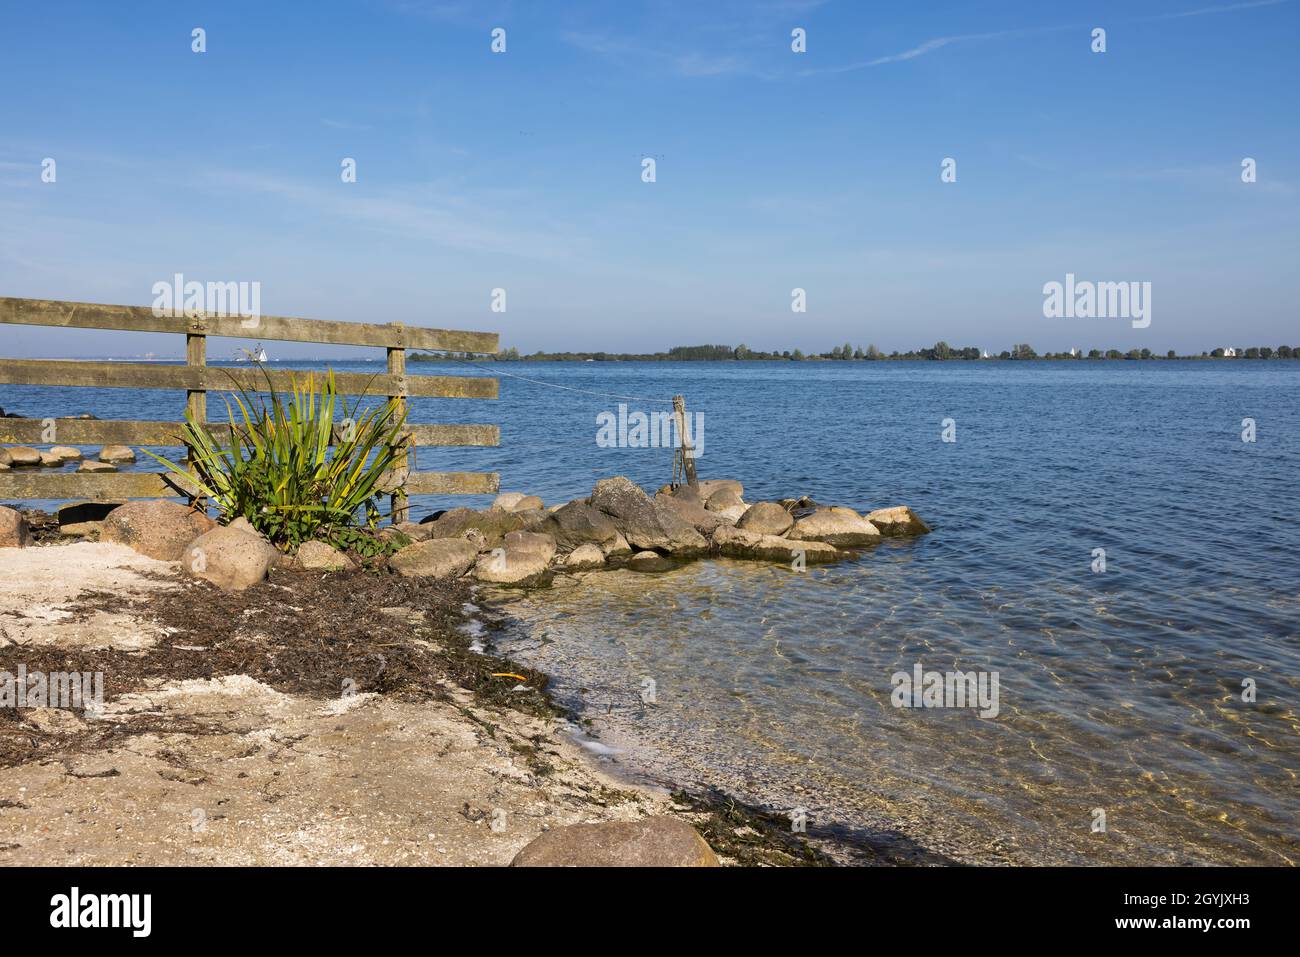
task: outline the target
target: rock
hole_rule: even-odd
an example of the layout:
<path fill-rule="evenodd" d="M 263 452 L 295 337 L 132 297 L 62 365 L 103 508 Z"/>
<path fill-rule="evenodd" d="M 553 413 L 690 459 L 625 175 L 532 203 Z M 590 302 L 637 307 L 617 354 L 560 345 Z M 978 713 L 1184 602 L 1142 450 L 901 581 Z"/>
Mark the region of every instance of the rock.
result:
<path fill-rule="evenodd" d="M 103 522 L 113 510 L 125 503 L 121 502 L 94 502 L 86 501 L 68 503 L 58 508 L 57 517 L 60 534 L 71 536 L 85 536 L 99 534 L 102 530 Z"/>
<path fill-rule="evenodd" d="M 137 460 L 134 451 L 125 445 L 106 445 L 100 451 L 98 457 L 99 461 L 110 463 L 133 463 Z"/>
<path fill-rule="evenodd" d="M 624 536 L 620 532 L 616 539 L 612 542 L 602 544 L 600 547 L 606 559 L 619 558 L 632 555 L 632 549 Z"/>
<path fill-rule="evenodd" d="M 784 509 L 793 514 L 795 518 L 802 517 L 803 514 L 809 514 L 822 506 L 818 503 L 807 496 L 803 496 L 797 499 L 782 499 L 779 503 Z"/>
<path fill-rule="evenodd" d="M 493 548 L 499 546 L 509 532 L 523 529 L 526 521 L 518 514 L 499 509 L 491 509 L 481 512 L 466 508 L 454 508 L 445 512 L 432 522 L 427 523 L 430 538 L 465 538 L 468 531 L 475 530 L 481 533 L 482 541 L 479 547 Z"/>
<path fill-rule="evenodd" d="M 725 486 L 708 495 L 706 501 L 706 508 L 715 511 L 721 511 L 739 506 L 745 506 L 740 492 L 731 486 Z"/>
<path fill-rule="evenodd" d="M 405 577 L 460 578 L 473 565 L 479 551 L 474 545 L 462 538 L 433 538 L 407 546 L 396 553 L 389 559 L 389 567 Z"/>
<path fill-rule="evenodd" d="M 635 821 L 612 821 L 590 824 L 579 824 L 557 827 L 545 832 L 524 847 L 511 862 L 511 867 L 716 867 L 720 865 L 714 852 L 694 828 L 679 819 L 665 816 L 654 816 Z"/>
<path fill-rule="evenodd" d="M 560 548 L 573 548 L 589 543 L 604 547 L 622 536 L 611 518 L 603 512 L 581 500 L 576 500 L 561 506 L 549 515 L 541 530 L 553 536 Z"/>
<path fill-rule="evenodd" d="M 87 460 L 82 461 L 77 471 L 83 473 L 99 473 L 118 472 L 117 466 L 108 463 Z"/>
<path fill-rule="evenodd" d="M 656 572 L 669 570 L 674 567 L 674 562 L 656 552 L 647 550 L 635 553 L 628 561 L 628 567 L 634 571 L 643 572 Z"/>
<path fill-rule="evenodd" d="M 24 547 L 28 545 L 30 540 L 29 526 L 24 516 L 12 508 L 0 506 L 0 547 Z"/>
<path fill-rule="evenodd" d="M 243 516 L 239 516 L 230 522 L 226 527 L 242 531 L 248 534 L 264 537 L 247 518 Z"/>
<path fill-rule="evenodd" d="M 14 467 L 34 467 L 41 465 L 41 453 L 35 449 L 24 446 L 12 446 L 5 449 L 8 464 Z"/>
<path fill-rule="evenodd" d="M 7 471 L 11 470 L 11 466 L 7 462 L 0 461 L 0 471 Z"/>
<path fill-rule="evenodd" d="M 697 495 L 687 494 L 681 495 L 657 493 L 654 502 L 669 509 L 707 538 L 719 525 L 730 525 L 735 522 L 722 513 L 707 510 Z"/>
<path fill-rule="evenodd" d="M 809 541 L 819 541 L 838 546 L 854 547 L 872 544 L 879 541 L 881 535 L 876 527 L 852 509 L 839 507 L 824 507 L 796 520 L 789 534 L 791 538 Z"/>
<path fill-rule="evenodd" d="M 480 556 L 474 570 L 475 577 L 482 581 L 512 585 L 531 584 L 546 572 L 556 552 L 556 541 L 549 534 L 521 531 L 515 531 L 506 535 L 502 546 Z"/>
<path fill-rule="evenodd" d="M 715 531 L 712 540 L 714 550 L 727 557 L 793 563 L 801 553 L 806 564 L 824 563 L 837 560 L 843 556 L 834 546 L 820 542 L 795 540 L 773 535 L 764 535 L 754 531 L 723 526 Z"/>
<path fill-rule="evenodd" d="M 761 502 L 750 506 L 736 523 L 736 527 L 761 534 L 779 536 L 785 534 L 794 525 L 794 519 L 779 503 Z"/>
<path fill-rule="evenodd" d="M 216 523 L 205 515 L 178 503 L 160 500 L 129 502 L 114 509 L 104 518 L 100 541 L 123 544 L 148 557 L 164 561 L 177 561 L 182 559 L 188 546 L 197 538 L 215 527 Z"/>
<path fill-rule="evenodd" d="M 553 505 L 546 508 L 546 512 L 553 513 L 564 507 L 565 503 L 558 503 Z"/>
<path fill-rule="evenodd" d="M 580 571 L 604 567 L 605 563 L 605 557 L 600 547 L 592 542 L 580 546 L 572 551 L 561 563 L 564 569 L 570 571 Z"/>
<path fill-rule="evenodd" d="M 732 525 L 738 522 L 748 509 L 746 504 L 743 503 L 731 506 L 716 512 L 720 516 L 727 519 L 727 524 Z"/>
<path fill-rule="evenodd" d="M 610 517 L 618 529 L 632 546 L 639 549 L 656 549 L 675 554 L 697 554 L 707 549 L 707 541 L 695 528 L 669 508 L 650 499 L 642 489 L 622 476 L 598 481 L 593 492 L 589 503 Z"/>
<path fill-rule="evenodd" d="M 428 540 L 432 535 L 432 531 L 428 524 L 417 523 L 408 521 L 397 524 L 391 527 L 414 542 Z"/>
<path fill-rule="evenodd" d="M 77 448 L 69 446 L 54 446 L 49 450 L 51 454 L 55 455 L 66 461 L 79 461 L 83 459 L 83 453 Z"/>
<path fill-rule="evenodd" d="M 61 468 L 65 463 L 64 459 L 59 456 L 43 450 L 40 454 L 40 466 L 50 468 Z"/>
<path fill-rule="evenodd" d="M 707 501 L 717 491 L 728 488 L 734 489 L 737 499 L 742 499 L 744 490 L 742 483 L 736 480 L 722 479 L 714 479 L 712 480 L 699 480 L 698 485 L 699 495 L 703 501 Z"/>
<path fill-rule="evenodd" d="M 883 536 L 899 536 L 925 534 L 930 532 L 930 528 L 906 505 L 871 511 L 865 518 L 875 526 Z"/>
<path fill-rule="evenodd" d="M 516 492 L 500 493 L 493 502 L 491 507 L 495 509 L 501 509 L 514 512 L 535 509 L 544 509 L 544 501 L 539 497 Z"/>
<path fill-rule="evenodd" d="M 544 532 L 544 526 L 551 517 L 550 513 L 541 508 L 531 508 L 527 509 L 517 509 L 511 513 L 519 518 L 525 531 Z"/>
<path fill-rule="evenodd" d="M 181 566 L 187 573 L 211 582 L 226 591 L 241 591 L 265 579 L 278 556 L 278 551 L 260 537 L 235 527 L 228 526 L 213 528 L 193 540 L 185 549 Z"/>
<path fill-rule="evenodd" d="M 354 567 L 353 562 L 347 555 L 325 542 L 319 541 L 309 541 L 301 544 L 296 557 L 296 565 L 303 570 L 312 571 L 340 571 Z"/>

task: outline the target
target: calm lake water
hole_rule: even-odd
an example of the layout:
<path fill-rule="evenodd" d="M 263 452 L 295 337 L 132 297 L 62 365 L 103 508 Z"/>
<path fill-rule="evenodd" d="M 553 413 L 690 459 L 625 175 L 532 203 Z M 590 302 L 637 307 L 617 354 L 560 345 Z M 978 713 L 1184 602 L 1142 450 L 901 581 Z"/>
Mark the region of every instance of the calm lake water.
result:
<path fill-rule="evenodd" d="M 658 778 L 718 785 L 746 799 L 781 809 L 807 809 L 809 834 L 830 832 L 975 862 L 1287 864 L 1298 860 L 1300 529 L 1294 515 L 1300 463 L 1300 362 L 1164 362 L 507 364 L 497 367 L 566 389 L 502 377 L 500 401 L 417 400 L 414 421 L 500 423 L 501 448 L 420 451 L 419 469 L 499 470 L 503 488 L 541 495 L 548 504 L 586 495 L 597 478 L 623 473 L 652 491 L 672 475 L 669 450 L 598 448 L 595 417 L 620 403 L 572 389 L 662 399 L 681 392 L 705 422 L 701 477 L 741 479 L 747 502 L 801 495 L 862 510 L 907 503 L 934 527 L 931 536 L 885 544 L 840 564 L 798 572 L 782 566 L 726 561 L 693 563 L 662 575 L 599 573 L 504 602 L 515 623 L 502 639 L 507 650 L 552 673 L 562 698 L 581 710 L 621 766 Z M 182 401 L 169 393 L 4 387 L 0 407 L 42 417 L 91 412 L 103 418 L 173 418 Z M 926 670 L 998 672 L 1000 713 L 984 719 L 973 710 L 895 708 L 890 676 L 920 663 Z M 486 366 L 420 365 L 420 374 L 490 374 Z M 475 498 L 415 502 L 415 514 L 453 504 L 486 505 Z M 378 363 L 335 363 L 337 369 L 380 371 Z M 629 411 L 663 410 L 664 404 L 628 400 Z M 1257 423 L 1257 441 L 1241 441 L 1246 417 Z M 956 442 L 942 441 L 942 421 L 954 419 Z M 1093 571 L 1097 548 L 1105 549 L 1105 572 Z M 1243 682 L 1254 683 L 1255 701 L 1243 701 Z"/>

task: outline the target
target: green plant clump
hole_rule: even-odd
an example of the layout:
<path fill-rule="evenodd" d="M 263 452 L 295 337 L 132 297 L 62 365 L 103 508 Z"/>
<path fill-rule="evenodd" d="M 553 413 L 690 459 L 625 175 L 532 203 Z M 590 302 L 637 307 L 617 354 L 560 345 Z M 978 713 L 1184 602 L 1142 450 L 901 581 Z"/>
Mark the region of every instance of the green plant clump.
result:
<path fill-rule="evenodd" d="M 317 392 L 315 375 L 291 379 L 291 392 L 283 396 L 275 391 L 267 375 L 269 400 L 264 400 L 239 387 L 234 397 L 241 422 L 227 399 L 230 427 L 228 445 L 224 445 L 188 411 L 180 440 L 189 447 L 192 472 L 157 455 L 150 454 L 172 472 L 194 484 L 218 510 L 224 524 L 243 516 L 279 549 L 291 553 L 306 541 L 318 540 L 367 556 L 383 553 L 385 543 L 366 533 L 384 517 L 380 510 L 384 476 L 402 455 L 406 413 L 395 398 L 363 412 L 360 398 L 351 408 L 339 393 L 331 370 Z"/>

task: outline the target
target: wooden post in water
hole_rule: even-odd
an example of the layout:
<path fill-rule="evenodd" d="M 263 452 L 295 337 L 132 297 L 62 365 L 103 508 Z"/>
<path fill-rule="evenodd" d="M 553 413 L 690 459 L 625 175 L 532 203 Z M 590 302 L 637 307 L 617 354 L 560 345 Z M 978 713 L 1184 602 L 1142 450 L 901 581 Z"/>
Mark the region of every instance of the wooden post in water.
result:
<path fill-rule="evenodd" d="M 683 395 L 676 395 L 673 399 L 674 414 L 677 423 L 680 446 L 675 452 L 674 479 L 679 473 L 679 469 L 685 475 L 687 483 L 693 487 L 698 487 L 693 450 L 688 432 L 684 399 Z"/>
<path fill-rule="evenodd" d="M 186 337 L 187 357 L 187 368 L 201 368 L 206 367 L 206 322 L 202 315 L 190 316 Z M 206 389 L 187 389 L 187 417 L 197 425 L 202 426 L 206 424 Z M 187 446 L 188 470 L 192 476 L 198 476 L 194 462 L 195 449 L 191 446 Z M 190 501 L 191 507 L 200 508 L 204 507 L 204 500 L 196 494 Z"/>
<path fill-rule="evenodd" d="M 409 517 L 408 499 L 405 487 L 410 469 L 410 447 L 408 438 L 409 432 L 404 424 L 402 442 L 398 459 L 394 461 L 391 471 L 394 484 L 391 500 L 391 520 L 394 525 L 407 521 Z M 406 357 L 404 328 L 401 323 L 389 323 L 400 330 L 399 337 L 402 341 L 398 347 L 387 348 L 388 373 L 395 378 L 394 391 L 389 396 L 397 400 L 399 417 L 407 412 Z"/>

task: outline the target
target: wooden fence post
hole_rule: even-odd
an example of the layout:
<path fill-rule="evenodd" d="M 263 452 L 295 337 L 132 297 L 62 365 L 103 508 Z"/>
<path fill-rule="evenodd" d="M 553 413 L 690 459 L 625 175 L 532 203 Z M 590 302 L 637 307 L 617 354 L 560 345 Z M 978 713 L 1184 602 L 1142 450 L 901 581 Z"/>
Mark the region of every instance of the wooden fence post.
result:
<path fill-rule="evenodd" d="M 206 364 L 206 325 L 203 315 L 190 317 L 188 330 L 186 336 L 187 358 L 187 366 L 191 368 L 204 368 Z M 198 425 L 206 425 L 206 390 L 200 389 L 187 390 L 187 417 Z M 198 476 L 194 461 L 195 448 L 187 445 L 188 470 L 192 476 Z M 203 507 L 205 501 L 197 494 L 189 500 L 192 507 Z"/>
<path fill-rule="evenodd" d="M 409 510 L 406 484 L 410 469 L 410 455 L 409 432 L 404 424 L 399 459 L 394 462 L 392 469 L 394 488 L 391 498 L 391 520 L 394 525 L 409 520 Z M 404 326 L 400 323 L 389 323 L 399 330 L 399 346 L 387 348 L 387 371 L 395 380 L 395 392 L 389 397 L 397 399 L 398 416 L 407 412 L 406 355 Z"/>
<path fill-rule="evenodd" d="M 673 399 L 674 414 L 677 422 L 680 446 L 675 452 L 674 480 L 678 472 L 676 465 L 680 464 L 681 469 L 684 473 L 688 484 L 693 487 L 698 487 L 695 465 L 694 452 L 690 441 L 687 425 L 684 396 L 676 395 Z"/>

